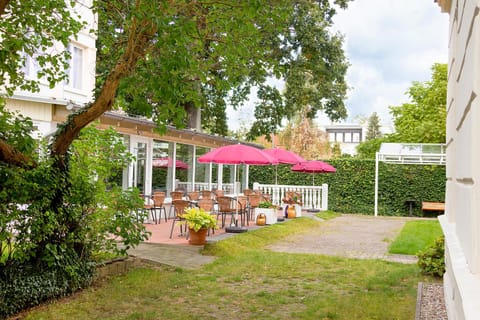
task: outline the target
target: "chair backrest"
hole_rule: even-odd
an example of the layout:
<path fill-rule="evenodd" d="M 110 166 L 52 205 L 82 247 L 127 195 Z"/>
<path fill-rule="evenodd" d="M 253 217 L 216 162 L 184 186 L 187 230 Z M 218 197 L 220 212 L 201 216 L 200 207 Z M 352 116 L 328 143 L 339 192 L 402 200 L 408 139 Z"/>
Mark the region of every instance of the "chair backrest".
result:
<path fill-rule="evenodd" d="M 164 192 L 160 193 L 154 193 L 153 198 L 153 202 L 155 207 L 163 207 L 164 205 L 165 197 L 166 197 Z"/>
<path fill-rule="evenodd" d="M 248 195 L 254 194 L 254 191 L 250 189 L 244 189 L 243 194 L 246 196 L 250 196 Z"/>
<path fill-rule="evenodd" d="M 214 197 L 214 195 L 212 191 L 208 190 L 202 190 L 201 192 L 200 190 L 201 198 L 204 199 L 213 199 Z"/>
<path fill-rule="evenodd" d="M 221 196 L 217 197 L 216 196 L 216 201 L 218 204 L 218 208 L 220 212 L 232 211 L 234 208 L 233 198 L 229 197 Z"/>
<path fill-rule="evenodd" d="M 177 199 L 172 201 L 172 204 L 174 207 L 175 216 L 180 217 L 185 213 L 185 209 L 190 207 L 190 203 L 188 200 L 178 199 Z"/>
<path fill-rule="evenodd" d="M 262 196 L 257 194 L 251 194 L 253 195 L 249 195 L 248 198 L 250 208 L 254 208 L 258 207 L 258 206 L 262 199 Z"/>
<path fill-rule="evenodd" d="M 190 191 L 192 192 L 188 192 L 187 195 L 189 199 L 189 200 L 193 201 L 197 201 L 199 199 L 200 193 L 197 191 Z"/>
<path fill-rule="evenodd" d="M 216 190 L 214 190 L 213 193 L 214 193 L 216 197 L 223 197 L 224 195 L 224 190 L 218 189 Z"/>
<path fill-rule="evenodd" d="M 237 200 L 237 204 L 240 206 L 236 209 L 241 210 L 246 210 L 246 209 L 248 202 L 248 197 L 246 196 L 238 196 L 236 200 Z"/>
<path fill-rule="evenodd" d="M 271 202 L 272 199 L 270 194 L 262 194 L 262 198 L 264 202 L 265 201 Z"/>
<path fill-rule="evenodd" d="M 198 203 L 198 207 L 206 211 L 211 212 L 213 211 L 214 207 L 214 201 L 213 199 L 205 198 L 201 198 L 203 199 L 199 199 L 197 205 Z"/>
<path fill-rule="evenodd" d="M 172 199 L 172 201 L 175 200 L 179 200 L 179 199 L 181 200 L 182 199 L 184 194 L 183 191 L 174 191 L 170 192 L 170 195 Z"/>

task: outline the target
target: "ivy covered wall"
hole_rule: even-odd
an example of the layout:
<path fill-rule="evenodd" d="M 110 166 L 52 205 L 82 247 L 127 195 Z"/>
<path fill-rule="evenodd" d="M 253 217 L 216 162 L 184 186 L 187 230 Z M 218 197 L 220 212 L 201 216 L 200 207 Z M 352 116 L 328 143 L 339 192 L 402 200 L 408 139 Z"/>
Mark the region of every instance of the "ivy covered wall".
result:
<path fill-rule="evenodd" d="M 275 169 L 277 173 L 278 184 L 293 185 L 320 185 L 326 182 L 329 186 L 329 209 L 337 212 L 348 213 L 374 214 L 375 160 L 353 159 L 337 159 L 326 161 L 337 169 L 337 173 L 329 174 L 313 174 L 291 172 L 291 165 L 267 166 L 251 166 L 249 179 L 251 183 L 256 182 L 270 184 L 275 183 Z M 379 192 L 378 211 L 379 215 L 400 216 L 408 215 L 409 211 L 405 201 L 412 199 L 416 201 L 413 210 L 413 215 L 422 216 L 421 201 L 427 201 L 444 202 L 445 196 L 445 166 L 407 165 L 379 163 Z"/>

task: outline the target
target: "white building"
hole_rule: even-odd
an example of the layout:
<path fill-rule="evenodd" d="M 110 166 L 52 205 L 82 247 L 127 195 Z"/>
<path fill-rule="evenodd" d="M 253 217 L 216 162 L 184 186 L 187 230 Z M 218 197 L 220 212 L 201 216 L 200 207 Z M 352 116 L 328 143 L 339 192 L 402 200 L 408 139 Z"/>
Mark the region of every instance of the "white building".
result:
<path fill-rule="evenodd" d="M 449 319 L 480 319 L 480 313 L 480 166 L 480 146 L 478 140 L 480 136 L 480 101 L 479 97 L 480 91 L 480 0 L 436 0 L 443 12 L 450 13 L 450 19 L 449 38 L 449 64 L 447 98 L 447 159 L 446 208 L 444 216 L 439 217 L 445 236 L 445 253 L 446 273 L 444 277 L 444 288 L 447 311 Z"/>
<path fill-rule="evenodd" d="M 353 156 L 357 154 L 357 150 L 356 149 L 358 145 L 366 140 L 367 128 L 367 124 L 352 124 L 345 123 L 343 124 L 338 124 L 326 125 L 319 127 L 328 134 L 330 144 L 339 143 L 342 154 L 349 154 Z M 392 129 L 383 125 L 379 130 L 384 134 L 392 133 Z"/>
<path fill-rule="evenodd" d="M 339 143 L 342 154 L 356 155 L 356 148 L 361 142 L 365 141 L 366 127 L 358 124 L 337 124 L 333 125 L 324 126 L 323 130 L 328 134 L 329 142 L 332 144 Z"/>
<path fill-rule="evenodd" d="M 55 130 L 57 122 L 52 120 L 57 110 L 70 109 L 74 106 L 81 106 L 92 100 L 95 81 L 96 37 L 87 30 L 96 28 L 96 17 L 90 8 L 92 4 L 92 0 L 86 0 L 81 2 L 78 2 L 74 10 L 78 12 L 87 24 L 84 29 L 80 31 L 76 39 L 72 39 L 68 47 L 72 57 L 69 70 L 68 69 L 69 80 L 59 84 L 53 88 L 49 88 L 48 82 L 40 80 L 40 91 L 36 93 L 18 90 L 11 98 L 7 99 L 6 105 L 8 109 L 19 111 L 32 119 L 39 132 L 44 135 Z M 26 77 L 36 79 L 39 68 L 38 64 L 34 58 L 28 56 L 23 71 Z M 59 47 L 58 50 L 63 50 L 65 47 Z"/>

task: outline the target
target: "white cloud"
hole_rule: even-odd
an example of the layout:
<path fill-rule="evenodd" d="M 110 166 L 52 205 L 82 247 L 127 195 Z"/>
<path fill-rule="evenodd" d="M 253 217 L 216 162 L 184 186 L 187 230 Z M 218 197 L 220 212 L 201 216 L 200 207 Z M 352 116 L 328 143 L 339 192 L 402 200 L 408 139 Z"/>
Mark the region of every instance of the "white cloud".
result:
<path fill-rule="evenodd" d="M 349 111 L 350 121 L 357 115 L 369 116 L 374 111 L 378 113 L 382 122 L 389 124 L 391 120 L 388 107 L 394 105 L 399 105 L 408 101 L 406 92 L 413 81 L 425 81 L 429 79 L 431 74 L 431 66 L 436 62 L 447 63 L 448 16 L 441 13 L 437 4 L 432 1 L 404 0 L 356 0 L 350 3 L 348 10 L 340 11 L 334 20 L 336 29 L 345 36 L 345 48 L 347 56 L 351 64 L 347 76 L 347 81 L 351 87 L 346 104 Z"/>
<path fill-rule="evenodd" d="M 448 15 L 441 13 L 439 6 L 431 0 L 354 0 L 349 4 L 348 10 L 340 10 L 335 17 L 335 29 L 345 36 L 345 49 L 347 57 L 351 65 L 347 75 L 347 82 L 352 88 L 348 93 L 346 104 L 349 111 L 349 123 L 358 115 L 368 116 L 374 111 L 378 113 L 383 123 L 390 124 L 391 120 L 388 107 L 394 105 L 399 105 L 409 100 L 405 93 L 413 81 L 425 81 L 431 78 L 431 65 L 437 62 L 447 63 L 448 29 Z M 228 111 L 230 129 L 237 129 L 240 123 L 239 118 L 250 124 L 253 119 L 253 103 L 249 102 L 246 108 L 236 112 Z M 318 121 L 324 124 L 330 122 L 321 114 Z"/>

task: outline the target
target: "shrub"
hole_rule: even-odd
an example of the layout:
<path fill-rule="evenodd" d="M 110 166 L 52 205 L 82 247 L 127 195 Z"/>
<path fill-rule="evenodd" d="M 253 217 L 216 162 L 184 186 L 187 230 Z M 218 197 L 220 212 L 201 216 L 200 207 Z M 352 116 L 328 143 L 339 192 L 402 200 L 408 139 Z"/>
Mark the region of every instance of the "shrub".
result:
<path fill-rule="evenodd" d="M 439 277 L 442 277 L 445 272 L 445 264 L 444 257 L 445 253 L 444 244 L 444 235 L 436 240 L 434 244 L 418 254 L 418 265 L 423 273 L 426 274 Z"/>
<path fill-rule="evenodd" d="M 91 284 L 95 269 L 95 264 L 89 261 L 83 260 L 79 260 L 70 266 L 70 272 L 65 271 L 69 268 L 56 267 L 39 269 L 37 266 L 28 266 L 24 264 L 12 265 L 7 268 L 2 268 L 0 272 L 0 320 L 26 308 L 31 307 L 50 299 L 68 295 L 79 289 L 84 288 Z"/>
<path fill-rule="evenodd" d="M 279 184 L 286 185 L 311 185 L 314 180 L 314 185 L 319 186 L 325 183 L 329 185 L 329 209 L 336 212 L 370 214 L 374 214 L 375 178 L 375 160 L 352 158 L 341 158 L 326 161 L 337 169 L 336 173 L 328 174 L 315 174 L 292 172 L 291 166 L 283 165 L 276 166 Z M 445 166 L 417 165 L 398 165 L 379 162 L 378 211 L 380 215 L 393 216 L 406 216 L 410 213 L 405 201 L 411 199 L 415 200 L 412 214 L 416 216 L 422 216 L 421 201 L 432 201 L 445 202 Z M 274 166 L 251 166 L 249 173 L 249 181 L 265 184 L 274 184 L 275 171 Z"/>

